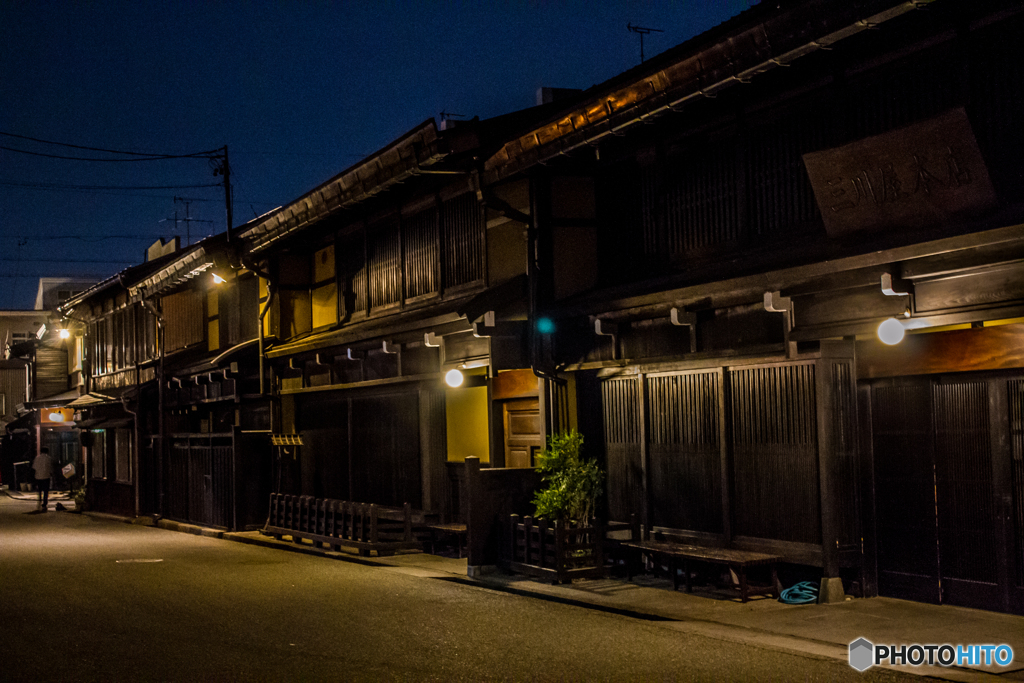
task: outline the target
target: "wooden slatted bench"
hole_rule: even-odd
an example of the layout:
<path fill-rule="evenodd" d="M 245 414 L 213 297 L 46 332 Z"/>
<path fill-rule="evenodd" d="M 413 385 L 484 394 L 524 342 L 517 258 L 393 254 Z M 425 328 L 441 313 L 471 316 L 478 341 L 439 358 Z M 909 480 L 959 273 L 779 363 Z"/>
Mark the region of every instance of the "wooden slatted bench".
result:
<path fill-rule="evenodd" d="M 692 594 L 692 584 L 689 566 L 691 561 L 728 566 L 738 576 L 741 601 L 747 602 L 751 594 L 758 595 L 771 594 L 775 599 L 779 597 L 778 587 L 777 564 L 784 559 L 780 556 L 771 554 L 733 549 L 697 546 L 663 541 L 631 541 L 621 543 L 622 547 L 630 548 L 666 561 L 672 575 L 674 590 L 678 590 L 679 583 L 677 569 L 683 570 L 687 592 Z M 772 578 L 771 586 L 749 586 L 747 580 L 746 571 L 749 566 L 770 566 Z M 627 578 L 632 579 L 632 571 L 630 567 Z"/>
<path fill-rule="evenodd" d="M 413 534 L 413 527 L 423 525 L 422 514 L 414 514 L 408 502 L 401 508 L 312 497 L 271 494 L 269 519 L 265 532 L 280 540 L 287 534 L 296 544 L 306 540 L 338 551 L 343 546 L 357 549 L 360 555 L 369 557 L 371 550 L 379 554 L 390 554 L 402 549 L 422 549 L 422 542 Z"/>

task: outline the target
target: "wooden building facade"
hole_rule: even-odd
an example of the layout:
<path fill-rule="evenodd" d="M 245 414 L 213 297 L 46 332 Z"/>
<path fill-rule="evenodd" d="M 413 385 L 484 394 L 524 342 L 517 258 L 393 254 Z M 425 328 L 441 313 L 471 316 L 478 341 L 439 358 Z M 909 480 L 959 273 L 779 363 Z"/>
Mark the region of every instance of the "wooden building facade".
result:
<path fill-rule="evenodd" d="M 457 517 L 460 466 L 469 454 L 501 467 L 508 452 L 523 467 L 542 444 L 539 387 L 526 354 L 527 244 L 524 225 L 487 208 L 475 159 L 497 132 L 518 124 L 516 117 L 495 121 L 448 123 L 439 130 L 433 119 L 288 206 L 240 228 L 248 259 L 266 272 L 260 303 L 266 310 L 264 334 L 274 341 L 264 349 L 281 407 L 273 438 L 276 446 L 274 491 L 396 506 L 405 505 L 445 517 Z M 528 212 L 526 186 L 519 181 L 494 189 L 503 207 Z M 462 377 L 459 384 L 444 382 L 451 371 Z"/>
<path fill-rule="evenodd" d="M 155 402 L 159 420 L 149 434 L 159 496 L 158 514 L 172 519 L 211 527 L 239 530 L 255 528 L 265 522 L 271 472 L 266 434 L 270 431 L 271 400 L 261 384 L 257 350 L 259 318 L 258 276 L 237 263 L 237 247 L 225 234 L 204 239 L 146 277 L 135 280 L 127 289 L 131 298 L 157 311 L 162 332 L 156 391 L 150 400 Z"/>
<path fill-rule="evenodd" d="M 154 515 L 213 527 L 239 529 L 255 527 L 265 520 L 270 478 L 269 449 L 264 443 L 270 420 L 270 398 L 260 392 L 256 347 L 258 320 L 257 277 L 232 261 L 233 249 L 224 235 L 210 238 L 183 250 L 172 250 L 150 262 L 129 269 L 61 304 L 62 314 L 84 321 L 88 392 L 68 405 L 75 407 L 88 462 L 87 502 L 93 509 L 131 516 Z"/>
<path fill-rule="evenodd" d="M 156 405 L 147 398 L 154 393 L 159 353 L 156 316 L 153 311 L 130 299 L 126 283 L 159 267 L 160 262 L 151 262 L 132 267 L 64 301 L 58 308 L 60 314 L 83 328 L 81 340 L 83 352 L 82 368 L 85 376 L 85 392 L 66 406 L 73 410 L 83 454 L 88 506 L 92 509 L 119 515 L 137 516 L 154 512 L 159 502 L 150 444 L 147 438 L 157 424 Z"/>
<path fill-rule="evenodd" d="M 578 425 L 608 467 L 608 516 L 622 521 L 635 512 L 649 529 L 675 538 L 781 554 L 794 564 L 821 567 L 823 600 L 839 599 L 847 590 L 1024 613 L 1024 469 L 1020 464 L 1020 322 L 1024 301 L 1021 180 L 1024 53 L 1015 37 L 1024 25 L 1019 6 L 1000 2 L 960 4 L 938 0 L 929 4 L 882 2 L 827 6 L 801 2 L 757 8 L 590 91 L 563 112 L 507 144 L 486 162 L 483 183 L 530 178 L 540 251 L 554 267 L 538 272 L 537 317 L 549 318 L 537 366 L 564 377 Z M 893 348 L 872 340 L 878 325 L 889 318 L 908 338 Z"/>
<path fill-rule="evenodd" d="M 458 517 L 460 467 L 471 454 L 494 468 L 528 468 L 550 432 L 577 426 L 607 471 L 606 517 L 623 522 L 636 513 L 648 531 L 694 542 L 776 553 L 822 579 L 822 601 L 877 594 L 1024 613 L 1024 209 L 1020 196 L 1024 154 L 1024 9 L 1004 0 L 829 3 L 798 0 L 761 5 L 605 83 L 557 102 L 485 121 L 426 123 L 292 202 L 219 237 L 96 286 L 61 308 L 88 318 L 89 397 L 81 407 L 93 431 L 133 427 L 130 481 L 121 482 L 122 436 L 88 437 L 109 459 L 93 458 L 91 494 L 115 511 L 130 508 L 114 492 L 134 484 L 135 510 L 228 529 L 261 521 L 268 492 L 412 507 L 444 517 Z M 882 321 L 907 336 L 893 347 L 874 340 Z M 444 383 L 450 370 L 462 376 L 457 388 Z M 227 279 L 220 290 L 210 283 L 212 271 Z"/>

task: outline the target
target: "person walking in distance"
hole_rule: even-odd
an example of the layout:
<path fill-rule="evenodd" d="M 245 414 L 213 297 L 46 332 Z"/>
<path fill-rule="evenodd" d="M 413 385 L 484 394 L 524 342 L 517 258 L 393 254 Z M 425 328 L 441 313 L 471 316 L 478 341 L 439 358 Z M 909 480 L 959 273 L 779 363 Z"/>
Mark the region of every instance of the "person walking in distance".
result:
<path fill-rule="evenodd" d="M 37 489 L 39 493 L 39 510 L 45 512 L 48 508 L 48 498 L 52 473 L 52 461 L 50 457 L 48 448 L 43 447 L 33 461 L 32 466 L 34 470 Z"/>

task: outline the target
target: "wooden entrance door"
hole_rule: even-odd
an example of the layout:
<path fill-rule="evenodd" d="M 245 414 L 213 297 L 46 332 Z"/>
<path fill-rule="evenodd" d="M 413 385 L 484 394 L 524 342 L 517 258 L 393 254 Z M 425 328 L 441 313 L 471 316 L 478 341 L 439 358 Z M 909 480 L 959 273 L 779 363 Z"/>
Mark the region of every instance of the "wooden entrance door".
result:
<path fill-rule="evenodd" d="M 543 448 L 539 404 L 539 400 L 534 398 L 504 402 L 503 407 L 503 419 L 505 443 L 505 466 L 511 468 L 524 468 L 533 467 L 536 453 Z"/>
<path fill-rule="evenodd" d="M 1016 382 L 1004 376 L 961 376 L 954 378 L 904 378 L 877 383 L 872 389 L 872 433 L 877 519 L 879 591 L 882 595 L 1019 613 L 1022 608 L 1018 584 L 1024 559 L 1015 538 L 1020 532 L 1010 520 L 1024 493 L 1011 462 L 1013 388 Z"/>

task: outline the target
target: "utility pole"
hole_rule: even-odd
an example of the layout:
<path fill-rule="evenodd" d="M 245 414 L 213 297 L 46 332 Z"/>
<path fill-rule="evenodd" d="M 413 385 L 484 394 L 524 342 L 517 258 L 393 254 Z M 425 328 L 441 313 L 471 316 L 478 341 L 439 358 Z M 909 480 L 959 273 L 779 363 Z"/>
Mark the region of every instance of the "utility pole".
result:
<path fill-rule="evenodd" d="M 214 176 L 222 175 L 225 197 L 226 219 L 226 238 L 230 243 L 233 219 L 230 178 L 230 167 L 228 155 L 228 146 L 224 145 L 220 154 L 213 154 L 209 157 L 213 171 Z"/>
<path fill-rule="evenodd" d="M 230 168 L 228 154 L 228 145 L 223 146 L 223 166 L 222 170 L 224 178 L 225 199 L 226 211 L 226 239 L 230 244 L 233 218 L 232 213 L 231 191 L 230 178 Z"/>
<path fill-rule="evenodd" d="M 627 24 L 627 30 L 631 32 L 637 33 L 640 37 L 641 65 L 644 61 L 644 36 L 654 32 L 664 32 L 663 30 L 654 28 L 635 26 L 630 25 L 632 24 Z"/>

